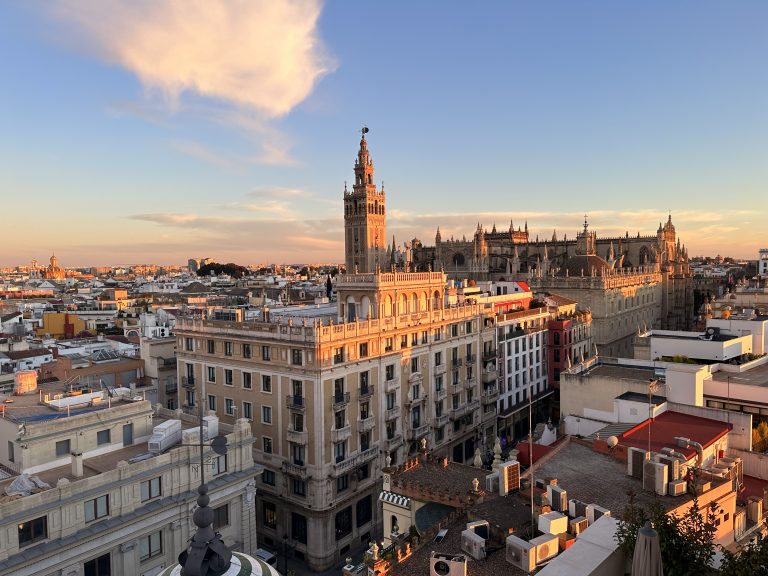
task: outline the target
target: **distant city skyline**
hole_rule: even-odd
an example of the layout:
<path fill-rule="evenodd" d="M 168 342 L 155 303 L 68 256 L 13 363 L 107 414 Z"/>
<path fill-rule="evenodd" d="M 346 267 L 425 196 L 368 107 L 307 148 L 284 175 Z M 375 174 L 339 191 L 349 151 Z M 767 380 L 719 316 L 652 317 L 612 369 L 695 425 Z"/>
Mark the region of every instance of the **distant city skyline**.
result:
<path fill-rule="evenodd" d="M 209 256 L 223 262 L 340 262 L 344 260 L 342 195 L 345 181 L 351 181 L 360 128 L 365 123 L 378 185 L 383 178 L 388 198 L 387 233 L 401 244 L 415 236 L 430 245 L 439 224 L 443 238 L 472 236 L 478 221 L 489 229 L 528 224 L 532 238 L 574 237 L 586 215 L 599 236 L 653 234 L 669 213 L 690 254 L 754 259 L 764 245 L 768 172 L 768 75 L 762 73 L 768 50 L 768 6 L 760 2 L 716 3 L 491 3 L 476 11 L 459 2 L 355 4 L 310 1 L 226 3 L 218 7 L 209 2 L 136 2 L 59 0 L 47 3 L 0 4 L 0 58 L 6 90 L 0 91 L 0 180 L 4 216 L 0 267 L 46 261 L 54 251 L 64 267 L 149 263 L 182 265 L 190 257 Z"/>

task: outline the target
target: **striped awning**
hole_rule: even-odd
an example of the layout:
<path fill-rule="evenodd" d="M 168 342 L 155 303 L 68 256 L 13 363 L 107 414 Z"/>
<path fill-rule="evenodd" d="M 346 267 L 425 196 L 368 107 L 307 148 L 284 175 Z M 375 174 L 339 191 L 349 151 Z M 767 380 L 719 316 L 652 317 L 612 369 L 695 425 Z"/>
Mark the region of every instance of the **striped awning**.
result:
<path fill-rule="evenodd" d="M 380 501 L 389 503 L 406 509 L 410 509 L 410 498 L 392 492 L 386 491 L 381 491 L 379 498 Z"/>

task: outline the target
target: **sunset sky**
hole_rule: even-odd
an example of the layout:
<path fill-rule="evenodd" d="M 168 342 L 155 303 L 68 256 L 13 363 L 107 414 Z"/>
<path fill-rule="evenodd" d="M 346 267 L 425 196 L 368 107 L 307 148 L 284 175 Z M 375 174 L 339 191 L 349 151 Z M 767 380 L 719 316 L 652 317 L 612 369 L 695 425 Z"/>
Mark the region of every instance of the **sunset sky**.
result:
<path fill-rule="evenodd" d="M 247 264 L 266 262 L 330 262 L 343 260 L 343 181 L 352 181 L 360 127 L 366 124 L 378 185 L 383 178 L 388 199 L 388 235 L 401 243 L 416 236 L 432 245 L 438 223 L 443 237 L 471 235 L 479 222 L 489 228 L 528 223 L 532 236 L 575 235 L 585 213 L 598 235 L 653 233 L 669 213 L 691 255 L 726 255 L 756 258 L 758 248 L 768 246 L 768 3 L 762 1 L 530 2 L 367 2 L 159 0 L 0 1 L 0 178 L 2 229 L 0 267 L 47 259 L 54 250 L 63 266 L 183 262 L 194 256 Z"/>

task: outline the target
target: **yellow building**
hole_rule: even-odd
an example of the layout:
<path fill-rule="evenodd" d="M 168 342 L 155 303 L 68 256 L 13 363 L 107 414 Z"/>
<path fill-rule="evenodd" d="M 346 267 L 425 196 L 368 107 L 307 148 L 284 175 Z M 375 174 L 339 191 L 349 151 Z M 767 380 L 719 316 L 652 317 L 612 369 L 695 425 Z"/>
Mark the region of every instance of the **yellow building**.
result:
<path fill-rule="evenodd" d="M 47 335 L 56 339 L 71 338 L 87 330 L 86 322 L 80 318 L 75 313 L 67 312 L 45 312 L 42 319 L 43 323 L 42 327 L 36 329 L 36 336 L 41 337 Z"/>

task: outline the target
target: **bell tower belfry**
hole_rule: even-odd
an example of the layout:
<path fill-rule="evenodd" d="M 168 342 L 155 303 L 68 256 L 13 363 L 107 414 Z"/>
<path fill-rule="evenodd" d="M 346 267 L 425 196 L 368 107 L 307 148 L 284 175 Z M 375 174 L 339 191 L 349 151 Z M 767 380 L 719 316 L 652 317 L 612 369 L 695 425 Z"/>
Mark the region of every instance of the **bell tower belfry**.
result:
<path fill-rule="evenodd" d="M 345 243 L 345 260 L 347 274 L 374 272 L 386 263 L 385 195 L 382 184 L 382 191 L 377 191 L 374 181 L 374 166 L 369 154 L 365 136 L 369 129 L 363 126 L 360 146 L 354 168 L 355 180 L 351 193 L 345 183 L 344 198 Z"/>

